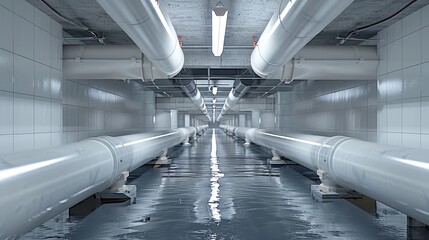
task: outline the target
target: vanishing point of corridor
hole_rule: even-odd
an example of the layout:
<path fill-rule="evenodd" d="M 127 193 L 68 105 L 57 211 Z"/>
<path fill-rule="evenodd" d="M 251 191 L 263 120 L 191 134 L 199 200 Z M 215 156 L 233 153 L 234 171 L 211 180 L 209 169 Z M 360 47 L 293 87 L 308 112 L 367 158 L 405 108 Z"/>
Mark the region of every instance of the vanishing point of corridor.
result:
<path fill-rule="evenodd" d="M 104 205 L 82 220 L 69 225 L 67 229 L 60 227 L 56 233 L 52 225 L 64 225 L 68 223 L 49 222 L 25 236 L 29 239 L 37 238 L 45 240 L 51 227 L 50 234 L 58 238 L 77 239 L 297 239 L 370 239 L 391 239 L 406 238 L 406 228 L 400 217 L 397 222 L 388 221 L 382 216 L 386 214 L 394 215 L 399 214 L 391 209 L 385 211 L 379 206 L 378 218 L 365 212 L 345 200 L 335 200 L 331 202 L 319 203 L 311 198 L 310 185 L 316 182 L 305 176 L 306 171 L 296 165 L 284 165 L 280 167 L 271 167 L 266 160 L 271 157 L 271 153 L 255 145 L 244 147 L 243 143 L 227 136 L 218 129 L 208 129 L 204 135 L 200 137 L 189 147 L 177 147 L 171 150 L 172 165 L 156 168 L 143 167 L 135 171 L 132 175 L 138 177 L 129 183 L 137 185 L 137 203 L 124 207 L 113 205 Z"/>

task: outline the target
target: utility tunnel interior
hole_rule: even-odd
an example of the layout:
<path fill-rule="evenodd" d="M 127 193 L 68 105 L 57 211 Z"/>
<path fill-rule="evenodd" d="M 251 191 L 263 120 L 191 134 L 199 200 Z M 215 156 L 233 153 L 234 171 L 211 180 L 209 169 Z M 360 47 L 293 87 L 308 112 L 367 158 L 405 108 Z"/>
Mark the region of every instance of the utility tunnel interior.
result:
<path fill-rule="evenodd" d="M 221 0 L 197 1 L 175 0 L 85 0 L 71 1 L 49 0 L 0 0 L 0 188 L 0 239 L 429 239 L 429 187 L 426 183 L 429 169 L 429 0 L 282 0 L 270 1 Z"/>

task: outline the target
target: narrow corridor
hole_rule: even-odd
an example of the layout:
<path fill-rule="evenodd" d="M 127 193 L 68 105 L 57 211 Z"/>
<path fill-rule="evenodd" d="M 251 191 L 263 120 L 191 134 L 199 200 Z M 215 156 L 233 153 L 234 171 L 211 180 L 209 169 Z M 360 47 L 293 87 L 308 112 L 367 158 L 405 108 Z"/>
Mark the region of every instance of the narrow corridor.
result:
<path fill-rule="evenodd" d="M 242 141 L 237 141 L 227 136 L 219 130 L 209 129 L 189 147 L 176 147 L 171 152 L 172 163 L 170 167 L 145 169 L 144 173 L 130 183 L 137 185 L 138 191 L 137 203 L 123 208 L 112 205 L 104 205 L 69 229 L 67 235 L 62 237 L 69 239 L 345 239 L 404 239 L 406 234 L 405 224 L 400 220 L 392 223 L 385 222 L 381 214 L 378 219 L 364 212 L 345 200 L 335 202 L 319 203 L 312 199 L 309 186 L 316 183 L 295 170 L 293 166 L 272 167 L 265 161 L 272 156 L 265 150 L 255 145 L 245 148 Z M 46 235 L 48 227 L 46 223 L 42 232 Z M 60 235 L 65 233 L 61 228 Z M 32 234 L 37 234 L 37 228 Z"/>

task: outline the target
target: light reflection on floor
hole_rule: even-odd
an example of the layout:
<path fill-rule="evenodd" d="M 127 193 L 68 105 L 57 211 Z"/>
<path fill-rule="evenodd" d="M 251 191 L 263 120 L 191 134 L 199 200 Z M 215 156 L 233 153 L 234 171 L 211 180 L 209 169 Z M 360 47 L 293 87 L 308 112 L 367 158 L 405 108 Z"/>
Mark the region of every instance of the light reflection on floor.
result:
<path fill-rule="evenodd" d="M 268 239 L 383 239 L 406 239 L 406 228 L 403 221 L 404 216 L 393 210 L 385 210 L 378 217 L 367 214 L 348 202 L 343 200 L 317 204 L 311 197 L 310 186 L 314 181 L 304 176 L 291 166 L 273 168 L 266 163 L 266 159 L 271 157 L 270 153 L 255 145 L 245 148 L 242 141 L 236 141 L 226 135 L 219 130 L 209 130 L 188 148 L 178 147 L 170 153 L 173 162 L 170 167 L 149 169 L 131 183 L 137 186 L 138 195 L 136 204 L 125 207 L 116 207 L 112 205 L 105 205 L 84 219 L 70 223 L 63 219 L 48 222 L 27 235 L 22 239 L 177 239 L 241 239 L 245 240 Z M 151 221 L 143 221 L 144 217 L 149 216 Z"/>
<path fill-rule="evenodd" d="M 211 164 L 210 168 L 211 170 L 211 180 L 210 178 L 211 186 L 211 193 L 210 198 L 208 203 L 210 208 L 212 219 L 218 224 L 220 224 L 221 220 L 221 213 L 219 209 L 220 193 L 220 186 L 219 181 L 224 175 L 219 168 L 219 164 L 217 156 L 217 152 L 216 133 L 214 129 L 213 128 L 212 132 L 210 160 Z"/>

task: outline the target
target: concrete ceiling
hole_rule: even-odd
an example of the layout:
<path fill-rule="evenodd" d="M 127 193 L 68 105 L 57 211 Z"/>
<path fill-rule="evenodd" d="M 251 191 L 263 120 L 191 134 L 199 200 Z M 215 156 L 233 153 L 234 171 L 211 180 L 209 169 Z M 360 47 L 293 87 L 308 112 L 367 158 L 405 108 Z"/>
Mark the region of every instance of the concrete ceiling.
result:
<path fill-rule="evenodd" d="M 253 35 L 259 36 L 273 14 L 278 9 L 279 0 L 222 0 L 223 4 L 229 9 L 227 27 L 225 39 L 225 46 L 252 46 Z M 178 34 L 182 35 L 183 46 L 211 46 L 211 8 L 215 6 L 218 0 L 158 0 L 159 4 L 168 14 Z M 384 18 L 394 13 L 411 0 L 355 0 L 350 6 L 309 43 L 315 45 L 334 45 L 338 43 L 337 36 L 344 37 L 351 30 L 374 22 Z M 104 11 L 95 0 L 46 0 L 49 4 L 64 16 L 76 22 L 86 25 L 105 38 L 105 45 L 122 44 L 126 45 L 133 44 L 129 38 Z M 250 98 L 259 98 L 268 96 L 278 91 L 287 91 L 292 88 L 275 80 L 268 80 L 253 88 L 245 97 Z M 177 86 L 169 79 L 156 81 L 156 83 L 149 82 L 140 84 L 164 97 L 181 97 L 185 96 Z M 71 37 L 89 37 L 89 33 L 66 22 L 55 15 L 39 0 L 26 0 L 62 24 L 64 29 L 64 36 Z M 425 5 L 429 4 L 429 0 L 420 0 L 396 17 L 386 22 L 361 33 L 356 38 L 368 39 L 374 36 L 377 32 Z M 221 80 L 229 83 L 225 85 L 219 84 L 219 90 L 218 97 L 220 101 L 228 94 L 235 80 L 239 78 L 235 72 L 230 75 L 226 74 Z M 184 69 L 180 74 L 201 81 L 208 81 L 210 75 L 199 76 L 200 72 L 193 74 L 189 74 L 189 69 Z M 207 86 L 199 82 L 198 85 L 203 97 L 210 99 L 213 97 Z M 65 44 L 100 44 L 96 41 L 65 41 Z M 349 41 L 345 44 L 358 45 L 363 41 Z M 248 66 L 248 73 L 252 74 L 250 66 Z M 212 84 L 217 84 L 216 79 Z"/>
<path fill-rule="evenodd" d="M 225 40 L 225 46 L 235 46 L 252 45 L 252 35 L 260 36 L 270 18 L 279 6 L 279 0 L 222 0 L 223 4 L 229 9 L 227 28 Z M 203 1 L 193 0 L 158 0 L 161 7 L 166 10 L 176 30 L 177 34 L 181 34 L 184 46 L 198 45 L 207 46 L 211 45 L 211 8 L 216 5 L 217 0 L 207 0 Z M 406 4 L 409 0 L 355 0 L 348 8 L 319 34 L 310 44 L 334 44 L 338 43 L 337 36 L 344 36 L 354 28 L 374 22 L 392 14 Z M 104 11 L 95 0 L 47 0 L 56 10 L 68 18 L 86 25 L 93 29 L 98 33 L 106 38 L 106 44 L 132 44 L 130 39 Z M 429 0 L 419 0 L 404 12 L 393 19 L 360 34 L 356 37 L 367 39 L 374 36 L 378 31 L 425 5 L 429 4 Z M 57 17 L 38 0 L 26 0 L 64 25 L 64 31 L 75 37 L 90 36 L 87 32 L 77 28 Z M 86 41 L 85 44 L 98 44 L 93 41 Z M 357 44 L 360 42 L 349 42 L 349 44 Z"/>

